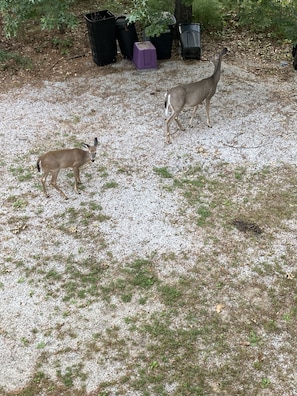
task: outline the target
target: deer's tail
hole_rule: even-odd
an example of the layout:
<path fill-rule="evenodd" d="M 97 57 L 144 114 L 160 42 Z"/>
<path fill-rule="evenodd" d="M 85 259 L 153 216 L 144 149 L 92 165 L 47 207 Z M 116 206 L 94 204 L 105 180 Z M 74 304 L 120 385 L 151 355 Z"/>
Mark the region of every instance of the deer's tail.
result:
<path fill-rule="evenodd" d="M 38 172 L 42 171 L 41 170 L 41 166 L 40 165 L 41 161 L 39 157 L 36 164 Z"/>
<path fill-rule="evenodd" d="M 170 97 L 171 97 L 170 93 L 167 92 L 165 96 L 165 116 L 168 116 L 169 112 L 170 102 Z"/>

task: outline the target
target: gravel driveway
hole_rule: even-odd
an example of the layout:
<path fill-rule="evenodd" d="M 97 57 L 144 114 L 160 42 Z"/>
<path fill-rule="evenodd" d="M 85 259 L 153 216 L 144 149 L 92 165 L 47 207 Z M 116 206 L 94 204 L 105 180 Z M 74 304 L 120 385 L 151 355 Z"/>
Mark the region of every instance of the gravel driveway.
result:
<path fill-rule="evenodd" d="M 100 300 L 80 309 L 63 300 L 63 289 L 53 298 L 48 298 L 49 290 L 56 285 L 39 282 L 40 272 L 51 268 L 58 271 L 66 264 L 58 261 L 59 256 L 83 260 L 95 259 L 101 263 L 123 262 L 139 255 L 146 257 L 157 251 L 157 255 L 186 252 L 190 258 L 203 243 L 192 227 L 179 219 L 180 196 L 175 192 L 165 190 L 154 170 L 165 168 L 174 175 L 181 173 L 198 163 L 210 169 L 221 162 L 251 170 L 283 164 L 295 165 L 297 161 L 297 124 L 296 99 L 297 74 L 288 66 L 288 79 L 280 79 L 277 73 L 265 79 L 229 61 L 226 55 L 222 64 L 222 76 L 211 104 L 212 129 L 207 127 L 204 105 L 199 107 L 193 127 L 174 134 L 171 145 L 166 144 L 164 134 L 164 95 L 167 89 L 179 83 L 194 81 L 212 73 L 212 65 L 207 62 L 186 62 L 175 60 L 160 63 L 157 70 L 138 72 L 130 62 L 125 60 L 98 70 L 98 75 L 72 77 L 59 82 L 44 81 L 39 87 L 29 85 L 0 94 L 1 128 L 1 164 L 0 209 L 1 213 L 0 342 L 0 389 L 13 392 L 27 384 L 43 353 L 47 356 L 44 371 L 54 379 L 58 362 L 61 371 L 84 356 L 82 350 L 94 328 L 101 329 L 121 322 L 136 307 L 120 305 L 111 313 Z M 49 150 L 76 146 L 81 142 L 92 144 L 94 137 L 98 137 L 99 143 L 96 160 L 81 171 L 84 188 L 80 195 L 74 193 L 72 176 L 66 171 L 61 172 L 58 182 L 69 197 L 67 202 L 49 185 L 50 199 L 43 196 L 36 168 L 36 159 L 40 154 Z M 99 383 L 116 378 L 122 368 L 107 361 L 103 369 L 85 356 L 86 392 L 94 390 Z M 88 224 L 76 224 L 63 231 L 58 226 L 65 217 L 84 207 L 86 211 L 91 202 L 97 204 L 108 221 L 91 220 Z M 190 110 L 184 110 L 179 118 L 186 126 L 190 118 Z M 188 268 L 176 263 L 176 273 L 184 273 Z M 166 266 L 159 270 L 165 276 L 173 269 Z M 63 327 L 65 338 L 57 337 L 59 325 Z M 75 328 L 76 337 L 71 337 L 71 331 Z M 90 60 L 86 58 L 86 68 L 90 67 Z M 24 276 L 30 272 L 29 280 Z"/>

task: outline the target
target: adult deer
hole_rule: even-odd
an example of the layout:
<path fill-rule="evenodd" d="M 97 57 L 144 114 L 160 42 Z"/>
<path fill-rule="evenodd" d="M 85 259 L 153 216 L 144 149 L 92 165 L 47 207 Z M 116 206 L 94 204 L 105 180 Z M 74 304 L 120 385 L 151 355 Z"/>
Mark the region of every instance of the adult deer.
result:
<path fill-rule="evenodd" d="M 213 56 L 210 60 L 215 66 L 213 74 L 209 77 L 196 82 L 177 86 L 172 88 L 167 92 L 165 100 L 165 106 L 166 110 L 164 114 L 168 115 L 169 109 L 173 112 L 171 114 L 165 123 L 165 133 L 167 138 L 167 142 L 171 143 L 169 127 L 172 120 L 174 119 L 178 125 L 179 129 L 184 130 L 184 129 L 178 119 L 178 115 L 185 106 L 194 107 L 189 126 L 192 126 L 192 122 L 197 110 L 199 104 L 200 104 L 205 100 L 208 127 L 211 127 L 209 113 L 210 101 L 216 91 L 216 89 L 221 73 L 221 59 L 227 52 L 227 48 L 224 48 L 221 52 Z"/>
<path fill-rule="evenodd" d="M 50 184 L 60 192 L 65 199 L 68 199 L 64 192 L 58 187 L 57 182 L 57 178 L 60 170 L 66 168 L 72 168 L 74 173 L 75 183 L 75 191 L 79 193 L 77 185 L 81 183 L 79 169 L 81 166 L 91 161 L 94 162 L 98 143 L 98 139 L 95 137 L 93 147 L 83 142 L 82 146 L 87 150 L 83 150 L 79 148 L 57 150 L 55 151 L 50 151 L 40 156 L 37 161 L 37 168 L 39 173 L 42 167 L 43 175 L 41 179 L 43 190 L 46 196 L 49 197 L 46 187 L 46 179 L 49 174 L 51 174 L 51 180 Z"/>

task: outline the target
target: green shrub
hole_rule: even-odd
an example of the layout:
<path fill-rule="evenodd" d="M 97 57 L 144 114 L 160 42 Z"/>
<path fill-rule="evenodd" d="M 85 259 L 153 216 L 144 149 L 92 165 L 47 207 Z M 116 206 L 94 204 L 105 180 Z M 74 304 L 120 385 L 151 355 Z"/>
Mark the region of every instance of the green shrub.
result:
<path fill-rule="evenodd" d="M 62 1 L 50 0 L 0 0 L 0 12 L 4 25 L 4 31 L 7 37 L 15 36 L 21 27 L 25 25 L 27 21 L 31 20 L 38 21 L 41 28 L 45 30 L 50 30 L 56 28 L 63 29 L 66 27 L 74 27 L 77 21 L 75 16 L 70 11 L 70 6 L 76 2 L 73 0 L 66 0 Z"/>
<path fill-rule="evenodd" d="M 193 16 L 193 22 L 199 22 L 204 29 L 222 29 L 223 24 L 222 3 L 218 0 L 193 0 L 192 8 Z"/>
<path fill-rule="evenodd" d="M 279 38 L 285 38 L 297 42 L 297 0 L 293 0 L 289 1 L 285 0 L 264 0 L 260 1 L 252 0 L 243 0 L 239 2 L 238 11 L 238 18 L 240 26 L 245 26 L 256 32 L 268 32 L 273 36 Z"/>
<path fill-rule="evenodd" d="M 128 19 L 131 24 L 137 22 L 140 24 L 141 28 L 145 29 L 145 34 L 148 36 L 158 36 L 168 30 L 168 25 L 172 24 L 172 20 L 171 15 L 174 11 L 175 1 L 173 0 L 131 0 L 132 6 L 129 11 L 129 17 Z"/>

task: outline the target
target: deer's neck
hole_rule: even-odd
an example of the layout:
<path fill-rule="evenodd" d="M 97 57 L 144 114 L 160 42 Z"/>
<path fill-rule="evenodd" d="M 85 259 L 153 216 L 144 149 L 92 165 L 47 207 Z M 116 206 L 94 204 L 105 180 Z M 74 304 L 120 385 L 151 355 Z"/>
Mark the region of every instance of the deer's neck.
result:
<path fill-rule="evenodd" d="M 215 68 L 214 72 L 212 76 L 213 82 L 214 80 L 215 84 L 217 84 L 220 78 L 221 70 L 221 60 L 220 58 L 216 64 L 215 63 Z"/>

